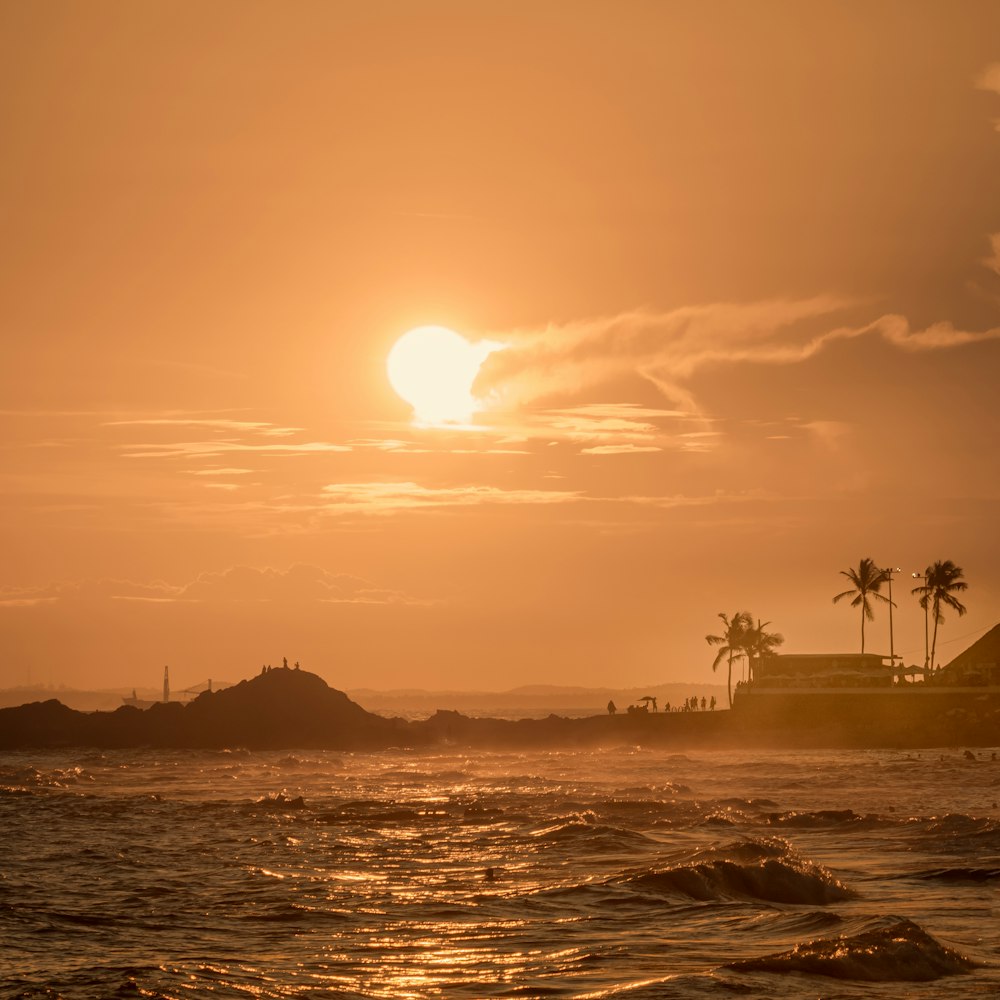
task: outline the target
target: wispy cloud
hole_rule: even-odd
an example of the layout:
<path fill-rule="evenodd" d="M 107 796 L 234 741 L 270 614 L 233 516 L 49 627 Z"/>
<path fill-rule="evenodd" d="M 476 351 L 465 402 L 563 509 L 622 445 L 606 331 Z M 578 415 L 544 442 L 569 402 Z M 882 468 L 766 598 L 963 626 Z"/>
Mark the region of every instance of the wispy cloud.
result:
<path fill-rule="evenodd" d="M 662 422 L 690 416 L 681 411 L 650 408 L 628 403 L 603 403 L 548 410 L 540 414 L 546 433 L 573 441 L 602 443 L 609 446 L 628 444 L 650 444 L 660 433 Z"/>
<path fill-rule="evenodd" d="M 228 454 L 245 453 L 254 453 L 278 455 L 292 455 L 347 452 L 352 450 L 350 446 L 318 441 L 275 444 L 233 441 L 229 439 L 214 441 L 192 441 L 161 443 L 147 443 L 119 446 L 125 457 L 134 459 L 163 458 L 217 458 Z"/>
<path fill-rule="evenodd" d="M 976 88 L 992 91 L 1000 97 L 1000 62 L 989 64 L 978 78 L 976 84 Z"/>
<path fill-rule="evenodd" d="M 838 450 L 852 430 L 850 425 L 844 422 L 828 420 L 816 420 L 802 423 L 800 426 L 811 434 L 830 450 Z"/>
<path fill-rule="evenodd" d="M 651 451 L 686 447 L 685 436 L 692 425 L 701 429 L 708 425 L 706 418 L 683 410 L 644 406 L 636 403 L 618 402 L 596 402 L 580 405 L 493 414 L 494 425 L 483 430 L 496 441 L 493 447 L 452 449 L 452 453 L 529 454 L 537 452 L 538 444 L 551 445 L 566 443 L 580 446 L 583 454 L 608 454 L 642 450 Z"/>
<path fill-rule="evenodd" d="M 299 432 L 301 428 L 277 426 L 269 422 L 257 421 L 246 421 L 218 418 L 195 418 L 160 417 L 154 418 L 122 419 L 104 422 L 104 426 L 115 427 L 138 426 L 147 427 L 151 426 L 172 427 L 198 427 L 208 429 L 216 429 L 229 432 L 253 432 L 268 436 L 284 437 Z"/>
<path fill-rule="evenodd" d="M 423 604 L 427 602 L 352 575 L 333 573 L 315 565 L 295 564 L 286 569 L 235 566 L 218 572 L 205 572 L 186 584 L 173 585 L 160 581 L 145 583 L 116 579 L 90 579 L 49 584 L 44 586 L 0 589 L 0 607 L 21 608 L 63 602 L 125 601 L 158 604 L 264 603 L 269 602 L 359 604 Z"/>
<path fill-rule="evenodd" d="M 986 67 L 986 68 L 978 78 L 976 82 L 976 87 L 983 90 L 990 91 L 1000 96 L 1000 63 L 993 63 Z M 1000 132 L 1000 117 L 993 120 L 996 129 Z"/>
<path fill-rule="evenodd" d="M 656 452 L 663 450 L 657 446 L 650 445 L 646 446 L 642 446 L 629 443 L 624 444 L 606 445 L 600 445 L 581 449 L 581 454 L 590 455 L 614 455 Z"/>
<path fill-rule="evenodd" d="M 576 502 L 583 498 L 580 492 L 525 489 L 505 490 L 490 486 L 471 485 L 437 488 L 424 487 L 412 482 L 365 482 L 332 484 L 324 487 L 324 509 L 331 513 L 355 513 L 384 514 L 405 511 L 430 510 L 447 507 L 471 507 L 483 505 L 526 505 Z"/>
<path fill-rule="evenodd" d="M 206 477 L 213 476 L 224 476 L 252 474 L 254 470 L 236 467 L 217 467 L 202 469 L 186 470 L 189 474 Z"/>
<path fill-rule="evenodd" d="M 504 403 L 514 406 L 571 390 L 583 390 L 636 372 L 656 385 L 687 412 L 697 412 L 697 407 L 682 382 L 704 365 L 725 360 L 758 359 L 762 351 L 789 350 L 789 334 L 806 321 L 827 316 L 854 303 L 842 299 L 819 297 L 800 301 L 775 301 L 741 305 L 724 304 L 682 308 L 667 312 L 635 310 L 611 316 L 518 332 L 502 337 L 510 346 L 486 359 L 480 377 L 480 389 L 494 392 Z"/>
<path fill-rule="evenodd" d="M 229 601 L 250 602 L 281 602 L 304 603 L 313 602 L 351 604 L 401 604 L 424 603 L 397 591 L 380 587 L 368 580 L 348 574 L 335 574 L 314 565 L 296 564 L 285 570 L 240 566 L 213 573 L 204 573 L 181 589 L 181 599 L 205 602 Z"/>
<path fill-rule="evenodd" d="M 990 256 L 983 260 L 984 265 L 999 275 L 1000 275 L 1000 233 L 994 233 L 989 236 L 991 251 Z"/>
<path fill-rule="evenodd" d="M 161 581 L 145 583 L 119 579 L 86 579 L 61 582 L 32 587 L 8 587 L 0 589 L 0 606 L 21 607 L 52 603 L 58 601 L 96 601 L 126 598 L 156 600 L 172 599 L 177 589 Z"/>
<path fill-rule="evenodd" d="M 492 393 L 509 406 L 516 407 L 549 397 L 588 389 L 632 373 L 647 379 L 685 412 L 696 416 L 700 410 L 687 384 L 694 374 L 712 365 L 753 364 L 788 365 L 807 361 L 835 342 L 875 335 L 902 351 L 915 352 L 948 349 L 1000 338 L 1000 328 L 966 332 L 945 321 L 914 331 L 906 317 L 889 313 L 864 324 L 829 326 L 829 318 L 859 303 L 827 295 L 803 300 L 783 300 L 744 304 L 724 304 L 683 308 L 664 313 L 633 311 L 610 317 L 512 333 L 506 337 L 508 348 L 489 357 L 482 368 L 480 389 Z"/>

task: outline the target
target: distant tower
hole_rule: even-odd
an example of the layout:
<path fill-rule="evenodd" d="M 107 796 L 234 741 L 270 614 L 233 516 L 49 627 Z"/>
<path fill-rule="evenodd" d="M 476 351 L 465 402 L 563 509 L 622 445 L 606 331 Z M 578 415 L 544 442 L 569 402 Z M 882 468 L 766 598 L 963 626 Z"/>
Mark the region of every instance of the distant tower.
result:
<path fill-rule="evenodd" d="M 166 665 L 164 669 L 163 692 L 163 696 L 162 701 L 165 703 L 169 702 L 169 695 L 170 691 L 169 686 L 169 669 Z"/>

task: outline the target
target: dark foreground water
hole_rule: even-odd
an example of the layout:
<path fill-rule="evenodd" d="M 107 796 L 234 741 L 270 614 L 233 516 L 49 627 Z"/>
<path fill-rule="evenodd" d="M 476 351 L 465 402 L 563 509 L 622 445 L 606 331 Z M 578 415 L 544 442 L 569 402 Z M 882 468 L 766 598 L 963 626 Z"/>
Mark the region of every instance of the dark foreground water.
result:
<path fill-rule="evenodd" d="M 1000 764 L 980 749 L 970 761 L 961 752 L 691 753 L 622 750 L 531 753 L 111 752 L 0 754 L 0 997 L 620 997 L 636 1000 L 667 997 L 997 997 L 1000 991 Z"/>

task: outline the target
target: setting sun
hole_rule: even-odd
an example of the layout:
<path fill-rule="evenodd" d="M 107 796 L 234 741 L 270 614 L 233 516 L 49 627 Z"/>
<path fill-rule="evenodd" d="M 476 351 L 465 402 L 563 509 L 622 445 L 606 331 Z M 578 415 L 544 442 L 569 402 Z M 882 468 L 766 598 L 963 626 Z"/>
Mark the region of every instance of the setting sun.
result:
<path fill-rule="evenodd" d="M 387 357 L 387 372 L 390 383 L 397 394 L 413 407 L 415 420 L 424 424 L 458 424 L 467 422 L 482 405 L 472 392 L 472 387 L 483 361 L 490 353 L 502 348 L 498 343 L 484 341 L 474 344 L 448 328 L 437 326 L 425 326 L 410 330 L 398 339 Z"/>

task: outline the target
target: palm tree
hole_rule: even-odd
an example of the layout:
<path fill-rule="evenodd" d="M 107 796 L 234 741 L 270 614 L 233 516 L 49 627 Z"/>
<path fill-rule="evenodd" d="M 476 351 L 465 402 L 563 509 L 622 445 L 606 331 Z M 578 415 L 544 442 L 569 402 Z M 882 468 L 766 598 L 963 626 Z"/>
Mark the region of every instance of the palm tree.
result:
<path fill-rule="evenodd" d="M 777 646 L 784 644 L 784 636 L 779 633 L 772 633 L 765 631 L 770 622 L 762 623 L 758 618 L 756 627 L 751 627 L 747 632 L 745 648 L 749 658 L 749 679 L 753 680 L 754 665 L 763 657 L 773 654 Z"/>
<path fill-rule="evenodd" d="M 925 611 L 930 607 L 933 611 L 934 625 L 930 656 L 930 669 L 935 670 L 936 638 L 939 624 L 945 621 L 941 610 L 943 605 L 952 608 L 961 616 L 965 614 L 967 609 L 953 594 L 967 590 L 968 584 L 962 579 L 963 571 L 950 560 L 936 562 L 926 568 L 924 576 L 924 585 L 913 589 L 912 594 L 921 594 L 919 604 Z"/>
<path fill-rule="evenodd" d="M 730 709 L 732 705 L 732 667 L 734 661 L 746 656 L 746 640 L 753 626 L 753 620 L 749 612 L 735 612 L 730 619 L 725 613 L 719 613 L 718 617 L 723 621 L 724 631 L 719 635 L 706 635 L 706 641 L 711 645 L 717 645 L 720 647 L 711 668 L 715 671 L 724 660 L 728 662 L 728 677 L 727 686 Z"/>
<path fill-rule="evenodd" d="M 833 597 L 833 603 L 837 603 L 842 599 L 853 596 L 851 607 L 862 607 L 861 632 L 861 653 L 864 654 L 865 642 L 865 621 L 875 619 L 870 597 L 889 604 L 889 599 L 879 592 L 881 585 L 887 578 L 885 571 L 877 567 L 871 558 L 863 558 L 860 562 L 858 568 L 840 571 L 841 575 L 846 576 L 852 583 L 852 588 Z"/>

